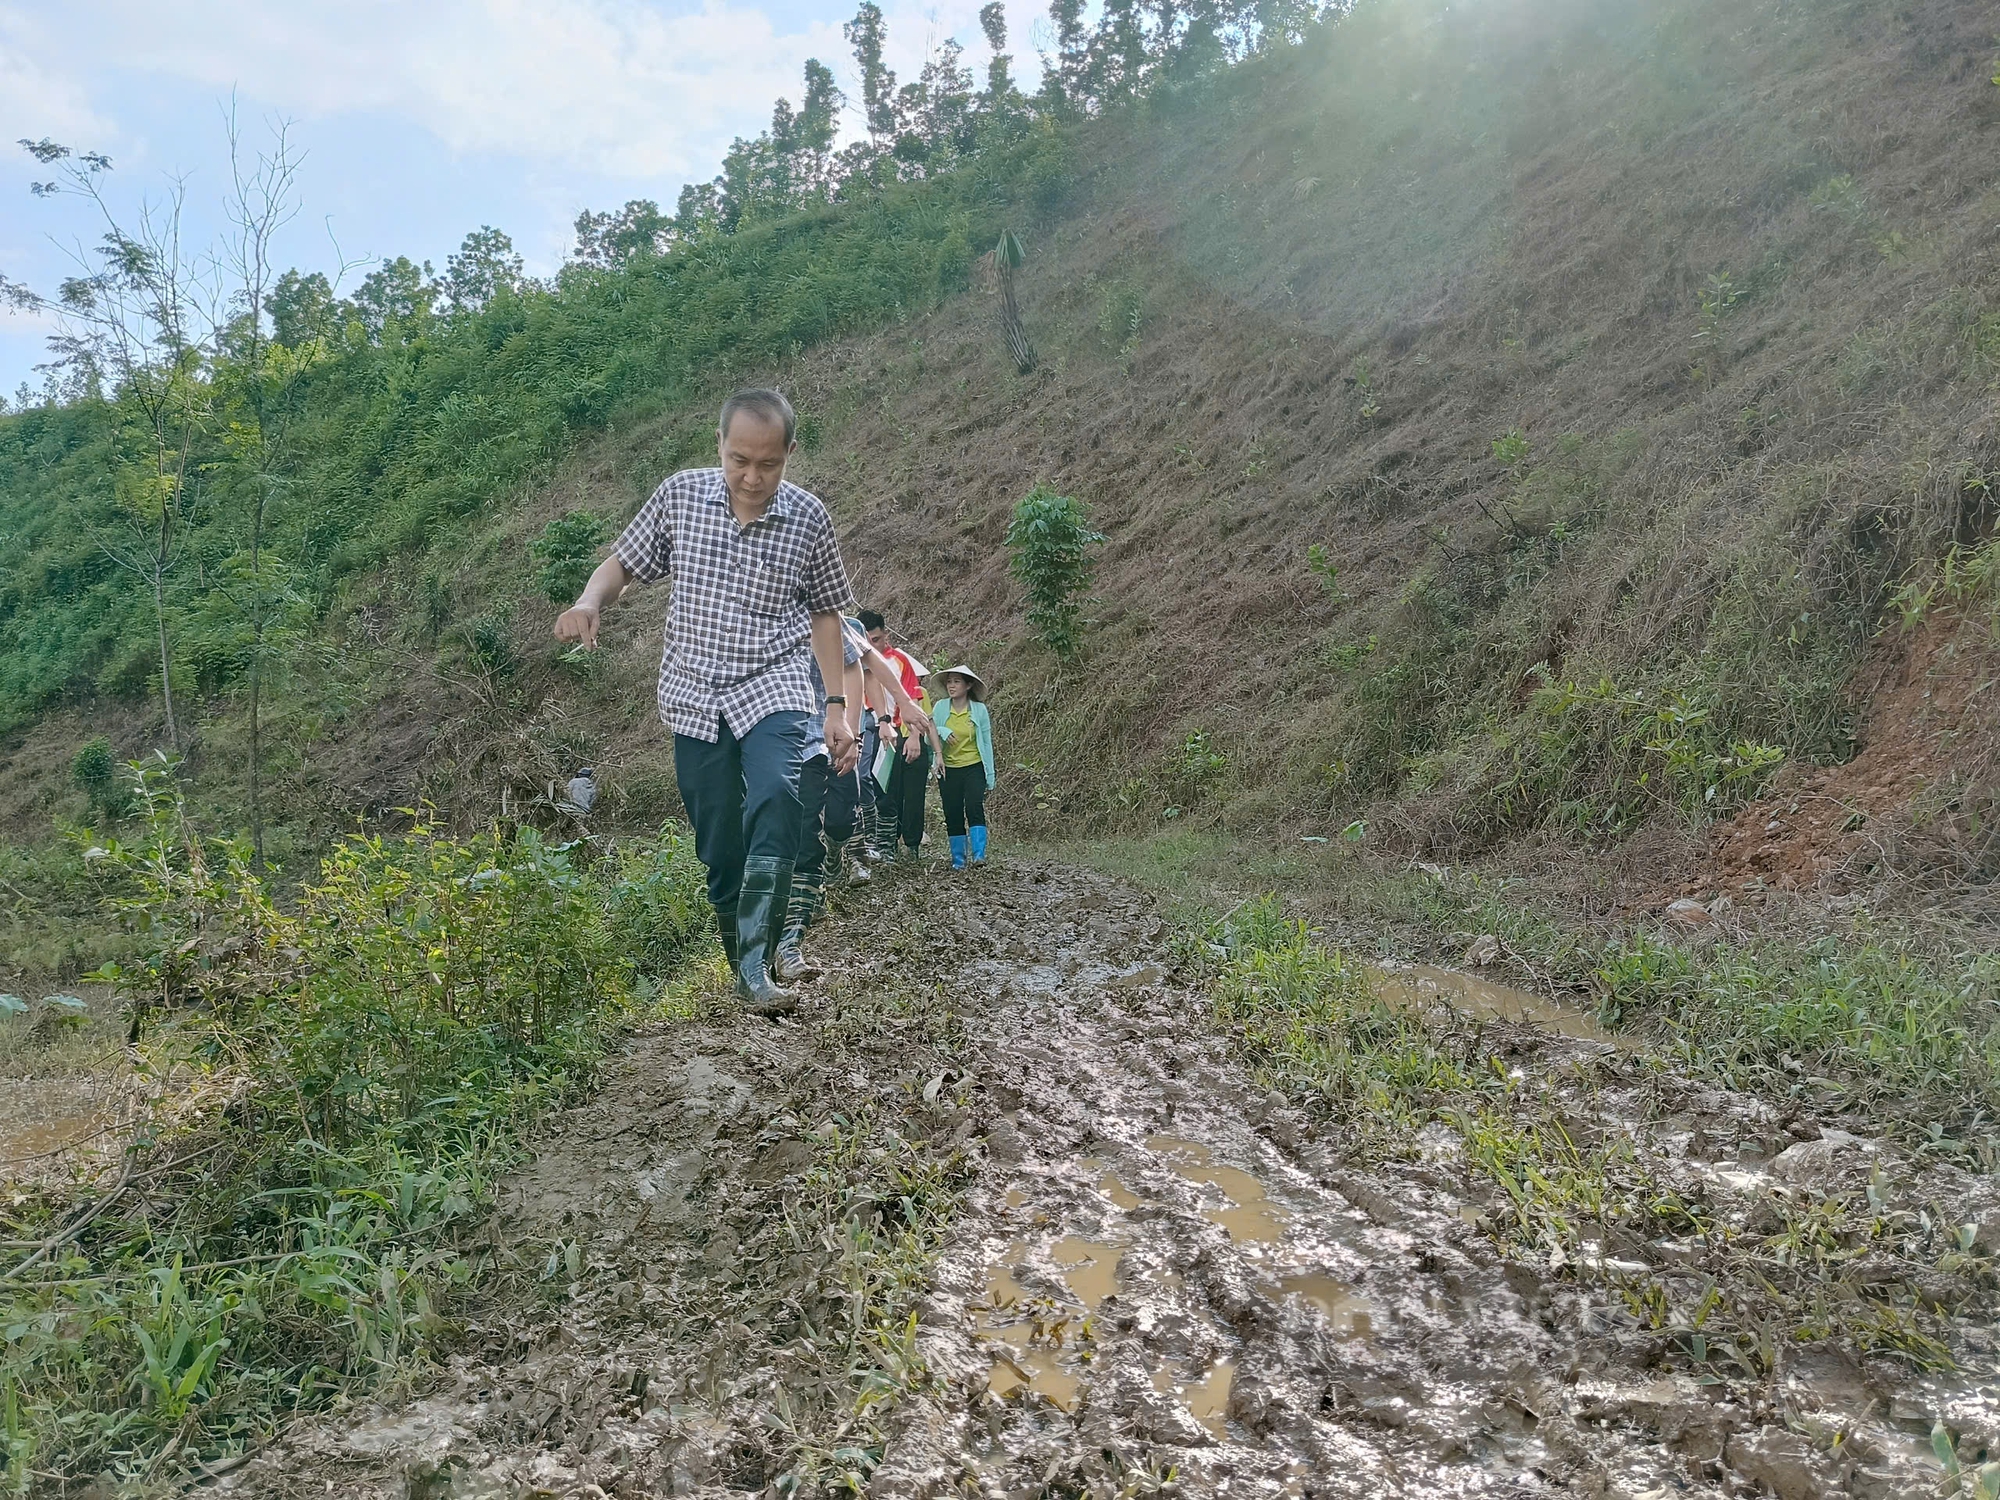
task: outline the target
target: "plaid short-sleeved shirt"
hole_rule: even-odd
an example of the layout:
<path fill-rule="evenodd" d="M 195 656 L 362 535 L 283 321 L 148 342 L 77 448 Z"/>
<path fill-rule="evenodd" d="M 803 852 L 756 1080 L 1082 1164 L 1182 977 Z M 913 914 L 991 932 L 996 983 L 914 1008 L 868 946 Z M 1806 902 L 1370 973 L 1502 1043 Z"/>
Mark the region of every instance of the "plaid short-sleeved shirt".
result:
<path fill-rule="evenodd" d="M 770 712 L 797 711 L 811 715 L 819 707 L 811 673 L 810 615 L 850 608 L 851 591 L 827 511 L 813 494 L 783 481 L 761 518 L 745 527 L 736 523 L 721 469 L 680 470 L 660 485 L 614 544 L 613 552 L 630 575 L 648 583 L 672 577 L 657 695 L 660 717 L 673 733 L 714 742 L 720 719 L 739 737 Z"/>

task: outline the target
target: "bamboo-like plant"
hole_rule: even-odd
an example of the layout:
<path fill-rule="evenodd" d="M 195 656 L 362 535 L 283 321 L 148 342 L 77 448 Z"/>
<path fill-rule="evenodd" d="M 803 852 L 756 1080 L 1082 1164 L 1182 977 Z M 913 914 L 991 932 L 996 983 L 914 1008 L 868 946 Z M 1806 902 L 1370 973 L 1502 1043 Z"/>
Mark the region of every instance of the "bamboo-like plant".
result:
<path fill-rule="evenodd" d="M 1032 373 L 1037 364 L 1037 357 L 1020 314 L 1014 290 L 1013 274 L 1025 261 L 1025 252 L 1019 237 L 1010 229 L 1004 229 L 995 247 L 979 260 L 983 281 L 1001 298 L 1001 323 L 1009 352 L 1020 374 Z"/>

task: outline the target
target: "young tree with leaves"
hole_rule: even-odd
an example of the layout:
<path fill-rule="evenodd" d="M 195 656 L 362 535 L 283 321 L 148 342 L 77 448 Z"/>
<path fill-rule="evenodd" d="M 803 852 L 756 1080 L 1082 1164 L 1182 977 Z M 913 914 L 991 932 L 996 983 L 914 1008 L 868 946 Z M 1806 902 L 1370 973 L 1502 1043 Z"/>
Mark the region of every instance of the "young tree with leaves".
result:
<path fill-rule="evenodd" d="M 303 377 L 321 351 L 316 341 L 289 347 L 270 338 L 271 298 L 282 281 L 273 264 L 274 239 L 299 211 L 295 190 L 299 159 L 285 123 L 274 126 L 269 150 L 252 153 L 230 117 L 231 194 L 225 207 L 231 228 L 222 261 L 230 280 L 232 358 L 218 368 L 243 417 L 231 423 L 228 450 L 244 514 L 243 550 L 227 561 L 221 593 L 239 620 L 247 683 L 247 789 L 254 857 L 264 864 L 263 745 L 263 698 L 268 676 L 281 665 L 294 634 L 290 626 L 300 604 L 283 558 L 267 551 L 267 534 L 277 493 L 286 485 L 294 455 L 289 443 Z"/>
<path fill-rule="evenodd" d="M 190 462 L 212 419 L 211 393 L 198 333 L 205 288 L 202 265 L 182 247 L 183 184 L 176 180 L 163 203 L 143 202 L 130 225 L 120 222 L 102 193 L 102 178 L 113 166 L 107 156 L 72 149 L 47 139 L 21 143 L 40 166 L 54 170 L 54 177 L 31 184 L 35 197 L 77 196 L 93 205 L 103 230 L 96 248 L 75 250 L 80 275 L 66 279 L 52 300 L 7 283 L 10 303 L 51 313 L 60 331 L 50 342 L 58 360 L 103 394 L 115 427 L 104 524 L 87 523 L 99 551 L 118 567 L 143 581 L 153 605 L 165 726 L 171 748 L 182 743 L 173 694 L 173 653 L 169 624 L 168 581 L 180 557 L 190 499 Z M 136 464 L 125 461 L 135 446 L 140 451 Z"/>

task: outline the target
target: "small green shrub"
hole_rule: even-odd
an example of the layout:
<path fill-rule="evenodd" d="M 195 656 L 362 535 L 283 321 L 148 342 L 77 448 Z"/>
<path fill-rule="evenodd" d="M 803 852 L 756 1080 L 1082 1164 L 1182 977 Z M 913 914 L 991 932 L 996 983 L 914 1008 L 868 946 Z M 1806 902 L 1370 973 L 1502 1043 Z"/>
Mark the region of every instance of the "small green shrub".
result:
<path fill-rule="evenodd" d="M 1339 569 L 1324 544 L 1314 543 L 1309 545 L 1307 552 L 1307 567 L 1320 581 L 1329 598 L 1336 604 L 1345 602 L 1347 597 L 1339 582 Z"/>
<path fill-rule="evenodd" d="M 530 543 L 530 555 L 540 564 L 536 577 L 537 587 L 548 601 L 566 606 L 576 599 L 596 566 L 596 551 L 605 538 L 604 520 L 593 512 L 573 510 L 548 523 Z"/>
<path fill-rule="evenodd" d="M 71 778 L 74 785 L 86 794 L 92 813 L 112 817 L 117 800 L 116 763 L 107 738 L 101 735 L 91 739 L 78 749 L 71 763 Z"/>
<path fill-rule="evenodd" d="M 677 967 L 713 930 L 713 912 L 708 900 L 704 870 L 695 854 L 692 837 L 686 830 L 669 823 L 651 843 L 627 843 L 620 846 L 609 896 L 611 925 L 618 944 L 644 974 L 657 978 Z"/>
<path fill-rule="evenodd" d="M 518 666 L 518 657 L 512 642 L 510 613 L 503 608 L 490 611 L 475 619 L 466 629 L 465 637 L 468 659 L 475 669 L 496 680 L 511 675 Z"/>
<path fill-rule="evenodd" d="M 1059 494 L 1044 485 L 1037 485 L 1015 508 L 1005 537 L 1012 574 L 1027 589 L 1030 623 L 1041 640 L 1062 659 L 1073 659 L 1080 645 L 1082 598 L 1094 572 L 1089 549 L 1105 539 L 1088 527 L 1085 509 L 1075 498 Z"/>
<path fill-rule="evenodd" d="M 1128 357 L 1136 344 L 1145 316 L 1145 298 L 1142 290 L 1128 281 L 1119 280 L 1106 287 L 1101 301 L 1098 320 L 1098 330 L 1106 346 L 1118 353 L 1120 357 Z"/>
<path fill-rule="evenodd" d="M 1204 786 L 1226 771 L 1230 763 L 1227 754 L 1214 745 L 1206 730 L 1197 729 L 1188 735 L 1179 750 L 1175 768 L 1178 779 L 1191 786 Z"/>
<path fill-rule="evenodd" d="M 1492 455 L 1497 462 L 1509 468 L 1517 468 L 1529 457 L 1530 445 L 1523 431 L 1519 427 L 1510 429 L 1496 437 L 1491 444 Z"/>

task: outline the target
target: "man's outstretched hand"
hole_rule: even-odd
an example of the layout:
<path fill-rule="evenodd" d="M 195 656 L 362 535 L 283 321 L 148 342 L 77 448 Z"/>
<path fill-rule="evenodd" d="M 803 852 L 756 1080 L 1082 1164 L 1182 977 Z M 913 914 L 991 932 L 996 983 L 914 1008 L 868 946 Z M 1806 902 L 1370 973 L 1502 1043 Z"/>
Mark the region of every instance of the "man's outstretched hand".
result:
<path fill-rule="evenodd" d="M 845 775 L 853 771 L 858 764 L 860 751 L 859 743 L 845 715 L 829 713 L 826 717 L 825 738 L 829 755 L 836 774 Z"/>
<path fill-rule="evenodd" d="M 561 640 L 576 642 L 583 650 L 595 649 L 601 613 L 598 607 L 581 603 L 561 612 L 554 624 L 554 635 Z"/>

